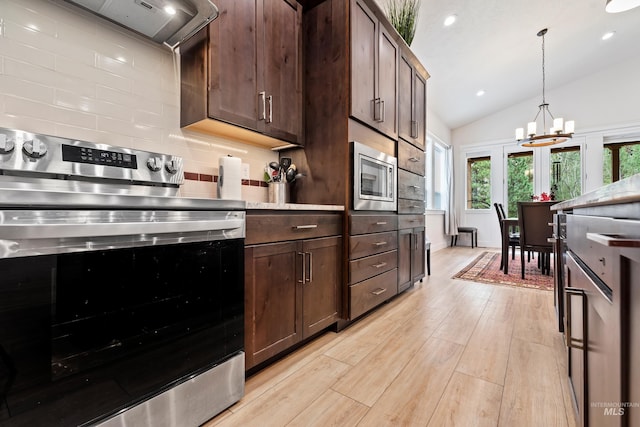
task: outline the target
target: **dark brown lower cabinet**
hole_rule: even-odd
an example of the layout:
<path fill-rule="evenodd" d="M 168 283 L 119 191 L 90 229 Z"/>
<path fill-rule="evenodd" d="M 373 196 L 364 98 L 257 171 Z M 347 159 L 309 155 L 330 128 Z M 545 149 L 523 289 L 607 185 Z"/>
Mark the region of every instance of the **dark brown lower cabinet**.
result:
<path fill-rule="evenodd" d="M 424 215 L 399 215 L 398 246 L 398 293 L 407 289 L 417 281 L 425 277 L 425 238 Z"/>
<path fill-rule="evenodd" d="M 341 280 L 342 238 L 334 236 L 307 240 L 272 243 L 245 247 L 245 368 L 249 369 L 286 350 L 297 343 L 324 329 L 337 321 Z"/>

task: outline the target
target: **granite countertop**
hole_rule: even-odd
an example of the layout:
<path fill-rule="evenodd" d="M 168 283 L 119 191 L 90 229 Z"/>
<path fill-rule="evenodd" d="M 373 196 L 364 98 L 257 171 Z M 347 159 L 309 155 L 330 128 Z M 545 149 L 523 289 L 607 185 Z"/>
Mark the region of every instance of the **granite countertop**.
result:
<path fill-rule="evenodd" d="M 640 202 L 640 174 L 636 174 L 628 178 L 602 187 L 577 197 L 573 199 L 561 202 L 552 206 L 551 210 L 568 210 L 578 208 L 600 206 L 619 204 L 626 203 Z"/>
<path fill-rule="evenodd" d="M 278 210 L 301 211 L 344 211 L 345 207 L 342 205 L 328 205 L 306 204 L 302 204 L 290 203 L 282 204 L 259 202 L 246 202 L 246 210 Z"/>

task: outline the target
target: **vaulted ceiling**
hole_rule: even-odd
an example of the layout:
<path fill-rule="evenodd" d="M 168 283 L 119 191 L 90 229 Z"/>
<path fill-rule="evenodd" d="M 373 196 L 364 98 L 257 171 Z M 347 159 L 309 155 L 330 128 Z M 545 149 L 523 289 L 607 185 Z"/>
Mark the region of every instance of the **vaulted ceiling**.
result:
<path fill-rule="evenodd" d="M 536 35 L 542 28 L 549 28 L 545 38 L 546 84 L 547 92 L 572 81 L 612 66 L 629 58 L 640 56 L 640 8 L 617 14 L 605 13 L 605 0 L 421 0 L 417 32 L 411 47 L 432 76 L 428 84 L 428 106 L 452 130 L 510 106 L 542 95 L 542 65 L 541 38 Z M 444 18 L 454 13 L 458 18 L 452 26 L 443 26 Z M 602 41 L 602 36 L 608 31 L 615 31 L 614 37 Z M 384 11 L 386 0 L 377 0 Z M 476 96 L 479 90 L 485 90 L 484 96 Z M 552 107 L 554 99 L 547 99 Z"/>

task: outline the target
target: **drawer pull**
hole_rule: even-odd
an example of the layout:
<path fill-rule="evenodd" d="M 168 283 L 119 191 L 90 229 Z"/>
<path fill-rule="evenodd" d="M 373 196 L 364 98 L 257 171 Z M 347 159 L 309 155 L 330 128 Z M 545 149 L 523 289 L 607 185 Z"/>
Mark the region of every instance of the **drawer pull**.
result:
<path fill-rule="evenodd" d="M 381 268 L 387 265 L 387 263 L 386 262 L 382 262 L 378 264 L 374 264 L 373 267 L 377 268 Z"/>
<path fill-rule="evenodd" d="M 415 157 L 410 157 L 408 160 L 412 162 L 419 162 L 419 159 Z"/>
<path fill-rule="evenodd" d="M 640 237 L 636 236 L 628 236 L 616 234 L 586 233 L 587 240 L 588 239 L 602 245 L 610 247 L 616 247 L 629 248 L 640 247 Z"/>
<path fill-rule="evenodd" d="M 588 325 L 586 315 L 588 309 L 587 304 L 586 293 L 582 289 L 570 287 L 565 287 L 566 315 L 565 339 L 567 347 L 579 350 L 585 350 L 585 344 L 587 340 Z M 571 296 L 577 296 L 581 297 L 582 307 L 582 329 L 583 335 L 582 339 L 572 337 L 572 307 Z"/>
<path fill-rule="evenodd" d="M 381 241 L 383 242 L 379 242 L 373 243 L 373 245 L 378 246 L 382 246 L 387 244 L 387 242 L 385 241 Z"/>
<path fill-rule="evenodd" d="M 385 221 L 380 221 L 375 223 L 377 224 L 375 225 L 387 225 L 387 222 Z"/>
<path fill-rule="evenodd" d="M 379 295 L 387 291 L 387 289 L 385 288 L 379 288 L 371 292 L 374 295 Z"/>
<path fill-rule="evenodd" d="M 314 229 L 318 227 L 318 225 L 316 224 L 310 224 L 308 225 L 298 225 L 293 227 L 293 228 L 298 229 Z"/>
<path fill-rule="evenodd" d="M 418 189 L 421 187 L 417 185 L 409 185 L 408 187 L 411 188 Z"/>

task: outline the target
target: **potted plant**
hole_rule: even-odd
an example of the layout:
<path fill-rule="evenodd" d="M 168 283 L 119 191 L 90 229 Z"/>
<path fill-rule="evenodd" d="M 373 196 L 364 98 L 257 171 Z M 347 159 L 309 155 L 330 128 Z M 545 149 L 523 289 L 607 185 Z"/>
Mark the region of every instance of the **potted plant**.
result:
<path fill-rule="evenodd" d="M 420 5 L 420 0 L 389 0 L 387 4 L 386 13 L 388 18 L 391 23 L 408 45 L 410 45 L 414 37 L 417 23 L 418 12 Z"/>

